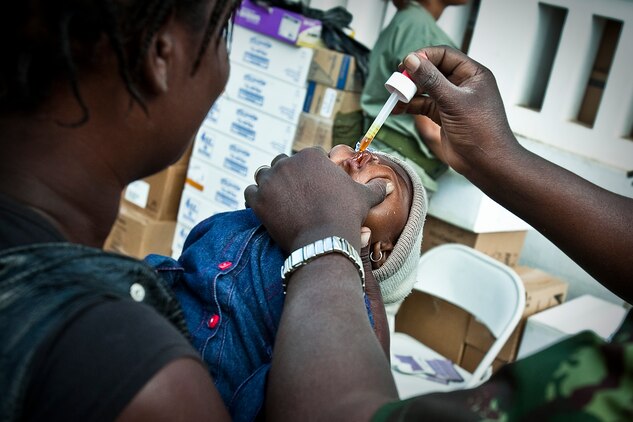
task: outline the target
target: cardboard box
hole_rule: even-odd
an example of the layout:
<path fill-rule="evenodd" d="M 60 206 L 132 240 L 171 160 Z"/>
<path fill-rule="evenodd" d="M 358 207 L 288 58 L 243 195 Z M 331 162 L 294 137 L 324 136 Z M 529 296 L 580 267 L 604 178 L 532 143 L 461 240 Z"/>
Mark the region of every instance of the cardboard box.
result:
<path fill-rule="evenodd" d="M 538 312 L 564 303 L 568 292 L 568 283 L 541 270 L 522 266 L 518 266 L 513 269 L 520 277 L 524 284 L 526 295 L 525 309 L 523 315 L 524 319 Z"/>
<path fill-rule="evenodd" d="M 308 84 L 303 111 L 306 113 L 310 113 L 327 119 L 334 120 L 338 112 L 345 113 L 361 110 L 360 99 L 360 93 L 339 90 L 311 81 Z"/>
<path fill-rule="evenodd" d="M 133 209 L 124 205 L 121 206 L 115 223 L 104 245 L 104 249 L 108 251 L 115 252 L 141 259 L 151 253 L 159 254 L 167 256 L 171 255 L 171 247 L 174 231 L 176 225 L 176 221 L 163 221 L 155 220 Z"/>
<path fill-rule="evenodd" d="M 203 193 L 190 185 L 186 185 L 182 196 L 178 214 L 177 223 L 192 228 L 199 223 L 209 217 L 217 213 L 231 211 L 233 210 L 222 204 L 207 198 Z"/>
<path fill-rule="evenodd" d="M 231 74 L 223 95 L 232 100 L 293 124 L 297 123 L 303 108 L 307 88 L 290 84 L 260 71 L 252 69 L 236 63 L 232 63 Z"/>
<path fill-rule="evenodd" d="M 333 144 L 332 134 L 333 122 L 332 120 L 323 118 L 317 115 L 306 113 L 302 113 L 299 122 L 292 148 L 293 151 L 299 151 L 305 148 L 315 146 L 319 146 L 328 151 L 332 148 Z"/>
<path fill-rule="evenodd" d="M 485 352 L 474 347 L 468 344 L 466 344 L 464 348 L 463 356 L 460 365 L 463 368 L 472 373 L 484 357 Z M 495 372 L 509 362 L 498 358 L 493 360 L 492 367 L 493 374 Z"/>
<path fill-rule="evenodd" d="M 443 300 L 423 292 L 414 290 L 403 302 L 395 317 L 395 331 L 406 333 L 447 358 L 457 363 L 461 362 L 464 349 L 464 340 L 466 336 L 470 314 L 462 309 Z"/>
<path fill-rule="evenodd" d="M 298 125 L 274 117 L 258 109 L 244 105 L 229 99 L 225 96 L 220 96 L 207 115 L 196 136 L 198 142 L 202 137 L 209 145 L 218 144 L 214 141 L 219 132 L 244 141 L 248 144 L 262 151 L 275 156 L 282 153 L 290 154 Z"/>
<path fill-rule="evenodd" d="M 582 331 L 592 331 L 604 340 L 608 340 L 619 327 L 628 311 L 623 307 L 590 295 L 583 295 L 558 306 L 533 315 L 528 318 L 526 323 L 523 337 L 518 354 L 519 359 L 537 352 L 550 345 Z"/>
<path fill-rule="evenodd" d="M 215 211 L 211 201 L 204 199 L 201 193 L 197 190 L 189 185 L 186 185 L 183 191 L 177 219 L 178 225 L 183 225 L 189 228 L 191 228 L 209 216 Z"/>
<path fill-rule="evenodd" d="M 484 233 L 527 230 L 532 230 L 531 226 L 491 199 L 464 177 L 450 168 L 437 179 L 438 188 L 429 204 L 428 215 L 435 217 L 467 230 L 477 233 Z"/>
<path fill-rule="evenodd" d="M 423 232 L 422 253 L 436 246 L 448 243 L 459 243 L 476 249 L 509 266 L 515 266 L 522 250 L 527 232 L 526 230 L 506 232 L 475 233 L 428 215 L 424 225 Z"/>
<path fill-rule="evenodd" d="M 325 48 L 315 48 L 311 64 L 308 75 L 308 80 L 313 81 L 341 90 L 357 92 L 361 92 L 363 88 L 363 83 L 356 71 L 356 64 L 353 56 L 338 52 Z"/>
<path fill-rule="evenodd" d="M 177 213 L 181 195 L 184 184 L 187 167 L 183 165 L 173 165 L 162 171 L 146 178 L 134 182 L 128 185 L 123 193 L 123 201 L 129 206 L 134 208 L 153 219 L 160 220 L 175 220 Z"/>
<path fill-rule="evenodd" d="M 497 356 L 497 361 L 506 363 L 514 361 L 517 356 L 526 320 L 529 316 L 546 309 L 559 305 L 564 302 L 568 289 L 567 283 L 543 271 L 527 267 L 516 267 L 515 270 L 521 278 L 525 289 L 526 299 L 526 305 L 519 324 Z M 470 319 L 465 341 L 467 345 L 476 350 L 483 356 L 482 350 L 488 350 L 494 339 L 489 330 L 474 318 Z M 476 353 L 471 350 L 471 359 Z M 463 367 L 469 371 L 475 368 Z"/>
<path fill-rule="evenodd" d="M 246 179 L 232 175 L 217 167 L 202 160 L 192 157 L 187 173 L 185 184 L 201 193 L 203 198 L 212 203 L 215 208 L 229 210 L 244 209 L 244 190 L 250 185 L 254 183 L 254 179 Z"/>
<path fill-rule="evenodd" d="M 474 370 L 495 339 L 488 328 L 462 309 L 425 293 L 415 291 L 406 298 L 396 316 L 396 331 L 407 333 L 438 352 L 448 357 L 470 372 Z M 497 370 L 506 363 L 514 361 L 517 356 L 527 317 L 541 311 L 558 305 L 564 301 L 567 294 L 568 284 L 561 280 L 540 270 L 526 267 L 518 267 L 514 269 L 523 281 L 526 295 L 526 306 L 522 318 L 493 363 L 493 371 Z"/>
<path fill-rule="evenodd" d="M 230 58 L 233 62 L 257 69 L 286 82 L 299 86 L 304 86 L 312 63 L 313 49 L 306 47 L 297 47 L 245 28 L 240 26 L 235 26 L 233 30 Z"/>
<path fill-rule="evenodd" d="M 269 36 L 291 44 L 302 45 L 310 45 L 317 44 L 320 38 L 322 25 L 319 20 L 308 18 L 300 14 L 276 7 L 265 7 L 259 6 L 248 0 L 244 0 L 235 15 L 235 24 Z"/>
<path fill-rule="evenodd" d="M 225 171 L 225 173 L 239 177 L 248 182 L 253 184 L 255 170 L 262 165 L 267 165 L 278 155 L 278 151 L 270 152 L 263 152 L 255 147 L 251 144 L 241 140 L 233 138 L 218 132 L 208 130 L 203 128 L 199 131 L 199 135 L 196 140 L 194 152 L 192 156 L 194 159 L 206 162 L 209 166 L 214 166 Z"/>

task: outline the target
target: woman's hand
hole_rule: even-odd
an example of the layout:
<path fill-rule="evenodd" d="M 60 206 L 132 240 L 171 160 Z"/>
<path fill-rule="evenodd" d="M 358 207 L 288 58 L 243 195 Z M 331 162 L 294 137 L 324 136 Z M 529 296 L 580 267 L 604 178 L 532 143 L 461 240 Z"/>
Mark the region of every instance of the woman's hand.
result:
<path fill-rule="evenodd" d="M 360 233 L 359 229 L 366 218 L 370 208 L 383 201 L 386 193 L 386 181 L 377 179 L 366 185 L 357 184 L 341 169 L 328 159 L 324 151 L 318 148 L 307 148 L 290 157 L 283 155 L 276 157 L 271 164 L 271 168 L 258 171 L 256 185 L 249 186 L 245 191 L 245 200 L 265 226 L 271 236 L 281 247 L 287 253 L 305 245 L 328 236 L 336 235 L 347 239 L 356 249 L 360 250 Z"/>

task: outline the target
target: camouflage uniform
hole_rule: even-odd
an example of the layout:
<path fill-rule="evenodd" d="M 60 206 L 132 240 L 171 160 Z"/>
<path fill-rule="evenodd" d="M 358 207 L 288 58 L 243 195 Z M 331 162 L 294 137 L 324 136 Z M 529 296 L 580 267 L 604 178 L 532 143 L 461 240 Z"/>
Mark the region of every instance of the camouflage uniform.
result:
<path fill-rule="evenodd" d="M 513 421 L 517 420 L 558 421 L 633 421 L 633 312 L 629 312 L 623 324 L 613 337 L 612 342 L 606 342 L 591 332 L 584 332 L 569 338 L 524 359 L 505 366 L 488 381 L 474 389 L 432 394 L 385 405 L 374 416 L 373 421 L 416 421 L 421 420 L 436 421 L 449 420 L 472 421 Z"/>

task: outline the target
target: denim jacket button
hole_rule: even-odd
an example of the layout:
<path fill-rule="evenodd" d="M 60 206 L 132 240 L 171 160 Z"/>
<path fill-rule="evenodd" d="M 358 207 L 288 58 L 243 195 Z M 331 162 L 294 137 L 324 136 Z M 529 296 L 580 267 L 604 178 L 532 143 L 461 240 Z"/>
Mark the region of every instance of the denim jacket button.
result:
<path fill-rule="evenodd" d="M 208 323 L 208 327 L 212 329 L 216 327 L 220 320 L 220 316 L 216 314 L 215 314 L 209 319 Z"/>
<path fill-rule="evenodd" d="M 228 261 L 227 261 L 219 264 L 218 267 L 221 271 L 224 271 L 228 269 L 233 265 L 232 262 Z"/>
<path fill-rule="evenodd" d="M 145 296 L 145 291 L 144 287 L 140 284 L 139 283 L 135 283 L 130 286 L 130 295 L 134 301 L 139 302 L 143 301 L 143 300 Z"/>

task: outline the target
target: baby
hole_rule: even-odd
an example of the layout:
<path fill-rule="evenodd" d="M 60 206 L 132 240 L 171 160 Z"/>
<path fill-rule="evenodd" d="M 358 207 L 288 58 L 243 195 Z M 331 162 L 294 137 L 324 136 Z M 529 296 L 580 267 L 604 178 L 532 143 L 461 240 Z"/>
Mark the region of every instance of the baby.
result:
<path fill-rule="evenodd" d="M 169 258 L 152 255 L 145 259 L 167 278 L 181 304 L 193 343 L 207 364 L 216 385 L 235 421 L 250 421 L 255 419 L 263 405 L 266 379 L 270 366 L 275 338 L 284 303 L 284 297 L 280 269 L 286 257 L 284 253 L 271 239 L 252 211 L 246 209 L 214 215 L 194 227 L 185 242 L 182 254 L 178 261 Z M 372 231 L 369 243 L 372 272 L 379 284 L 385 306 L 399 304 L 410 292 L 415 281 L 417 264 L 419 259 L 423 225 L 426 213 L 426 193 L 415 171 L 404 162 L 381 153 L 366 152 L 358 155 L 348 146 L 340 145 L 330 149 L 329 158 L 360 184 L 375 178 L 386 178 L 394 187 L 383 202 L 371 209 L 364 225 Z M 366 298 L 369 319 L 373 323 L 371 312 Z"/>

